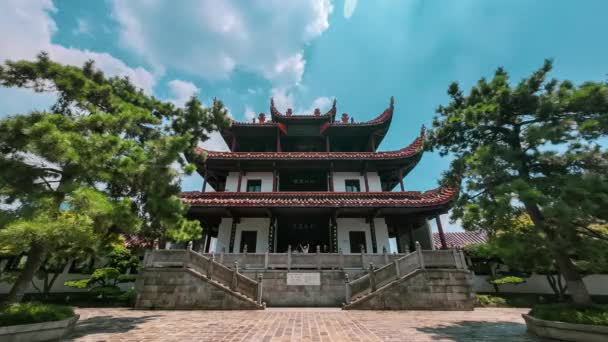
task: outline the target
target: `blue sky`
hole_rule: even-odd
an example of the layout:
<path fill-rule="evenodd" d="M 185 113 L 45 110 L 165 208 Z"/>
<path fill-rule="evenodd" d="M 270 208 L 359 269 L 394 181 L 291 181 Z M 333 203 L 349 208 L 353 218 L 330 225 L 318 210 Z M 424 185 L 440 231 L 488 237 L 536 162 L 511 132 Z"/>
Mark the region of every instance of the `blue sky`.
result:
<path fill-rule="evenodd" d="M 236 120 L 249 120 L 256 113 L 268 111 L 270 97 L 274 96 L 280 109 L 292 106 L 296 112 L 311 112 L 314 107 L 326 108 L 337 97 L 339 113 L 347 112 L 358 121 L 373 119 L 388 106 L 390 95 L 396 98 L 396 114 L 388 135 L 380 147 L 382 151 L 398 149 L 411 142 L 418 134 L 422 124 L 429 126 L 437 106 L 447 101 L 446 90 L 450 82 L 457 79 L 466 89 L 482 76 L 490 76 L 497 66 L 505 66 L 515 82 L 540 66 L 545 58 L 555 59 L 554 77 L 576 81 L 608 79 L 608 45 L 606 41 L 605 15 L 608 11 L 608 0 L 569 1 L 565 0 L 416 0 L 332 1 L 328 0 L 290 1 L 185 0 L 181 1 L 148 0 L 144 1 L 7 0 L 0 2 L 0 60 L 31 58 L 41 49 L 60 62 L 80 65 L 89 58 L 95 59 L 100 68 L 110 75 L 128 75 L 148 93 L 180 105 L 193 93 L 207 103 L 214 97 L 222 98 Z M 0 117 L 44 108 L 53 102 L 53 94 L 33 95 L 26 90 L 0 89 Z M 418 166 L 405 180 L 407 189 L 423 191 L 434 187 L 450 161 L 428 152 Z M 183 189 L 200 189 L 201 180 L 195 177 L 184 180 Z M 217 135 L 205 144 L 210 149 L 225 149 Z"/>

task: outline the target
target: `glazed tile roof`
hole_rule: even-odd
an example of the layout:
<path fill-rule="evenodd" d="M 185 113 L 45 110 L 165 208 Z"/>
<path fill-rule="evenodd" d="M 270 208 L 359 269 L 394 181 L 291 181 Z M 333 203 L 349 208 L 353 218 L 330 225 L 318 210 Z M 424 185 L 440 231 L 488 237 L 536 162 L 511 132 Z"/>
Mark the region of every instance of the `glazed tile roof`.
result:
<path fill-rule="evenodd" d="M 458 190 L 451 188 L 440 188 L 424 192 L 411 191 L 405 192 L 197 192 L 184 192 L 179 195 L 183 201 L 195 206 L 208 207 L 322 207 L 345 208 L 367 208 L 371 207 L 402 208 L 436 207 L 448 204 L 457 197 Z"/>
<path fill-rule="evenodd" d="M 207 159 L 227 159 L 232 160 L 236 159 L 245 160 L 330 160 L 343 159 L 366 160 L 379 160 L 402 159 L 416 156 L 423 152 L 424 136 L 422 135 L 414 140 L 409 146 L 396 151 L 376 152 L 233 152 L 207 151 L 201 148 L 197 148 L 198 153 L 207 152 Z"/>
<path fill-rule="evenodd" d="M 484 243 L 488 240 L 486 232 L 480 231 L 465 231 L 463 232 L 448 232 L 444 233 L 446 241 L 447 247 L 450 248 L 454 247 L 461 248 L 473 244 Z M 433 241 L 435 248 L 440 249 L 441 247 L 441 243 L 439 233 L 435 232 L 433 235 Z"/>

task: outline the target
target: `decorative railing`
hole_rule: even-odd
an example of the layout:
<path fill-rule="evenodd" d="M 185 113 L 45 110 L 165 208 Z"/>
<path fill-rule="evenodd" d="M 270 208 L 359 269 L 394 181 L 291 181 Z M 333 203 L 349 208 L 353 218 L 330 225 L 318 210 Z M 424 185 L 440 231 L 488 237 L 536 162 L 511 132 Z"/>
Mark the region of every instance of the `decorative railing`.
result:
<path fill-rule="evenodd" d="M 385 251 L 381 254 L 358 253 L 354 254 L 336 253 L 321 253 L 318 247 L 317 252 L 309 253 L 301 253 L 293 252 L 289 248 L 287 253 L 224 253 L 214 254 L 215 260 L 224 265 L 231 268 L 236 261 L 242 269 L 253 270 L 278 269 L 285 269 L 289 270 L 294 269 L 322 269 L 359 270 L 366 269 L 368 264 L 383 265 L 388 264 L 402 257 L 407 254 L 390 254 Z M 213 254 L 202 254 L 210 259 Z"/>
<path fill-rule="evenodd" d="M 213 254 L 209 257 L 198 253 L 189 249 L 187 250 L 159 250 L 147 251 L 144 260 L 144 268 L 165 267 L 179 267 L 192 269 L 203 275 L 208 279 L 219 283 L 229 288 L 233 291 L 238 292 L 254 300 L 260 305 L 262 304 L 262 288 L 261 275 L 258 276 L 258 282 L 240 273 L 238 262 L 235 261 L 232 269 L 215 260 Z"/>
<path fill-rule="evenodd" d="M 463 252 L 457 249 L 445 250 L 429 250 L 423 251 L 417 241 L 416 244 L 416 251 L 402 256 L 391 263 L 383 266 L 379 268 L 375 268 L 374 263 L 370 262 L 368 268 L 368 273 L 350 282 L 347 273 L 345 276 L 346 304 L 348 304 L 353 300 L 374 292 L 378 289 L 419 269 L 434 268 L 445 268 L 466 269 L 467 267 Z"/>

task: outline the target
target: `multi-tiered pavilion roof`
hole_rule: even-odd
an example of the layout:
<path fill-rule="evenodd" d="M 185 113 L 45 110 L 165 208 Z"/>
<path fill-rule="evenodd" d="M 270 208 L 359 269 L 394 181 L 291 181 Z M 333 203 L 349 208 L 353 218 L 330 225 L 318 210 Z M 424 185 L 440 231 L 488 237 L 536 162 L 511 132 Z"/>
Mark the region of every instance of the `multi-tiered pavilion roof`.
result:
<path fill-rule="evenodd" d="M 191 205 L 199 213 L 217 214 L 228 213 L 232 215 L 240 211 L 249 215 L 265 215 L 269 210 L 305 208 L 323 210 L 339 210 L 341 215 L 390 215 L 419 214 L 432 216 L 446 211 L 457 195 L 457 190 L 449 188 L 441 188 L 423 192 L 405 191 L 403 179 L 416 165 L 422 156 L 425 133 L 424 126 L 419 136 L 401 149 L 390 151 L 377 151 L 377 146 L 381 143 L 389 128 L 394 114 L 394 101 L 392 97 L 389 106 L 371 121 L 357 122 L 345 112 L 338 119 L 335 99 L 330 110 L 323 114 L 317 109 L 309 115 L 293 114 L 290 108 L 284 114 L 276 108 L 273 99 L 270 105 L 270 119 L 263 113 L 250 122 L 232 122 L 231 126 L 221 132 L 231 151 L 206 151 L 201 148 L 197 151 L 206 155 L 203 165 L 198 165 L 206 182 L 220 192 L 187 192 L 182 194 L 183 200 Z M 359 192 L 336 192 L 329 181 L 328 191 L 280 191 L 276 179 L 276 171 L 322 169 L 329 170 L 330 181 L 334 172 L 360 171 L 366 175 L 368 171 L 376 171 L 379 177 L 382 191 L 370 192 L 365 178 L 365 187 Z M 228 172 L 254 172 L 259 170 L 274 170 L 273 192 L 222 192 Z M 400 184 L 400 191 L 391 191 Z"/>

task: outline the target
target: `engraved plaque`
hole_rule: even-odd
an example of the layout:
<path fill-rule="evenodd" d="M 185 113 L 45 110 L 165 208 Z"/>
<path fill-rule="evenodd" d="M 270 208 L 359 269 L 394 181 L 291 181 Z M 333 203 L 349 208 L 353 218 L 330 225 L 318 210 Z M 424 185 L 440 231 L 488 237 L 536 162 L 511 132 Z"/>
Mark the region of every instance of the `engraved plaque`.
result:
<path fill-rule="evenodd" d="M 320 286 L 321 282 L 320 281 L 320 273 L 287 273 L 287 286 Z"/>

